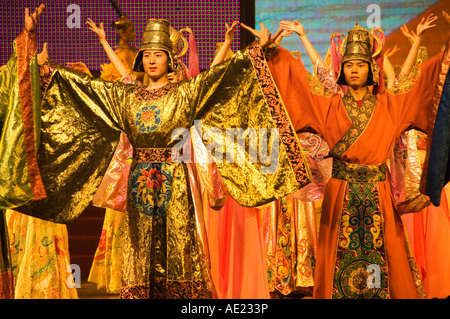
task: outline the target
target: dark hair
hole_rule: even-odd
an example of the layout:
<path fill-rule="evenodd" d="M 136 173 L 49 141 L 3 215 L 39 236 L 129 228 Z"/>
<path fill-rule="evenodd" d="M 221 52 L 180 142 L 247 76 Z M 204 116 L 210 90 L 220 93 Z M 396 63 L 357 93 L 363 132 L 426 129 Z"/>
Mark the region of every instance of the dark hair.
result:
<path fill-rule="evenodd" d="M 368 67 L 369 65 L 369 70 L 367 78 L 367 85 L 374 85 L 373 72 L 371 64 L 370 65 L 367 61 Z"/>

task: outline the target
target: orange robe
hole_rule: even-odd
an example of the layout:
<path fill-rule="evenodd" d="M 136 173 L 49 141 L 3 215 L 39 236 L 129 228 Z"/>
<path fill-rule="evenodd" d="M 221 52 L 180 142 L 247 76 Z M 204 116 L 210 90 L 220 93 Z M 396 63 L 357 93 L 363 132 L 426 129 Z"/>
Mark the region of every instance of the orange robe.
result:
<path fill-rule="evenodd" d="M 450 296 L 450 218 L 448 196 L 450 188 L 450 184 L 447 184 L 443 190 L 439 208 L 432 205 L 428 206 L 419 213 L 415 214 L 408 214 L 402 217 L 419 267 L 421 271 L 427 298 L 446 298 Z"/>
<path fill-rule="evenodd" d="M 406 241 L 401 218 L 394 206 L 389 181 L 383 179 L 353 180 L 342 171 L 342 166 L 337 165 L 326 187 L 319 230 L 318 253 L 314 284 L 314 298 L 423 298 L 423 285 Z M 348 164 L 367 165 L 371 172 L 383 170 L 383 165 L 389 159 L 394 142 L 406 129 L 415 128 L 430 134 L 436 106 L 433 99 L 440 75 L 444 52 L 424 62 L 413 86 L 396 94 L 385 91 L 375 96 L 368 91 L 360 107 L 349 93 L 343 97 L 325 90 L 321 84 L 285 49 L 277 47 L 269 63 L 270 70 L 280 92 L 296 132 L 311 130 L 321 135 L 330 147 L 335 162 L 351 168 Z"/>

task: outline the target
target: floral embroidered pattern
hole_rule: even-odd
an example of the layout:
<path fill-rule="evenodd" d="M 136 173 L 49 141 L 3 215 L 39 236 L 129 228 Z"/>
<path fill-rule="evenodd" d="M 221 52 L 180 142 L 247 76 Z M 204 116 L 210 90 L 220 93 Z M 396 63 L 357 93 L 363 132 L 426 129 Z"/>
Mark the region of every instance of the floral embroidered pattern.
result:
<path fill-rule="evenodd" d="M 309 168 L 305 165 L 306 157 L 297 139 L 296 133 L 290 123 L 289 117 L 286 111 L 279 93 L 273 81 L 268 65 L 264 61 L 261 50 L 255 40 L 247 49 L 259 81 L 261 89 L 265 96 L 266 102 L 270 109 L 271 114 L 276 125 L 279 131 L 280 137 L 282 141 L 291 162 L 298 184 L 300 188 L 310 183 L 311 182 Z"/>
<path fill-rule="evenodd" d="M 172 175 L 170 171 L 166 170 L 163 163 L 138 163 L 137 167 L 133 172 L 131 178 L 131 194 L 136 207 L 143 214 L 149 216 L 157 215 L 162 216 L 166 216 L 166 208 L 170 201 L 172 194 Z"/>
<path fill-rule="evenodd" d="M 422 64 L 423 60 L 420 58 L 418 58 L 413 66 L 412 70 L 411 71 L 406 78 L 402 78 L 399 76 L 396 77 L 394 84 L 390 89 L 390 92 L 394 94 L 395 95 L 408 93 L 412 89 L 414 85 L 417 81 L 421 73 L 420 68 Z"/>
<path fill-rule="evenodd" d="M 316 95 L 324 96 L 328 97 L 333 95 L 336 93 L 332 90 L 328 88 L 332 86 L 328 80 L 324 82 L 322 82 L 316 77 L 310 73 L 308 72 L 306 75 L 308 83 L 309 84 L 311 93 L 315 94 Z"/>
<path fill-rule="evenodd" d="M 361 134 L 362 134 L 369 123 L 372 115 L 375 109 L 377 99 L 376 96 L 371 94 L 368 89 L 367 92 L 360 107 L 349 92 L 342 98 L 347 114 L 352 124 L 349 130 L 344 135 L 335 145 L 330 151 L 330 155 L 334 158 L 340 158 L 358 139 Z"/>
<path fill-rule="evenodd" d="M 175 88 L 175 85 L 171 82 L 170 82 L 162 87 L 154 89 L 151 88 L 146 85 L 139 85 L 134 92 L 134 93 L 139 100 L 144 101 L 154 100 L 158 99 L 167 94 Z M 134 81 L 130 78 L 130 82 Z"/>
<path fill-rule="evenodd" d="M 386 180 L 386 172 L 387 168 L 386 164 L 378 165 L 368 165 L 356 164 L 348 163 L 333 159 L 332 174 L 333 178 L 339 179 L 352 182 L 370 182 L 368 183 L 380 182 Z"/>
<path fill-rule="evenodd" d="M 154 278 L 153 283 L 149 283 L 136 286 L 128 286 L 122 287 L 120 295 L 121 299 L 211 299 L 213 294 L 209 291 L 205 282 L 200 280 L 184 281 L 168 280 L 161 278 Z"/>
<path fill-rule="evenodd" d="M 156 130 L 161 122 L 160 113 L 160 109 L 155 105 L 150 106 L 146 106 L 142 107 L 140 111 L 136 113 L 136 119 L 135 124 L 141 132 L 148 133 Z"/>
<path fill-rule="evenodd" d="M 137 162 L 180 162 L 182 159 L 182 154 L 173 150 L 172 148 L 138 148 L 133 150 L 133 159 Z"/>
<path fill-rule="evenodd" d="M 378 194 L 378 183 L 348 183 L 345 192 L 342 215 L 340 221 L 338 236 L 338 248 L 336 254 L 332 296 L 334 298 L 365 299 L 389 298 L 388 277 L 388 271 L 384 241 L 384 223 L 381 213 Z"/>
<path fill-rule="evenodd" d="M 277 290 L 286 295 L 293 291 L 295 288 L 295 275 L 294 271 L 296 258 L 295 257 L 295 252 L 291 248 L 296 246 L 294 241 L 295 236 L 293 224 L 292 207 L 292 203 L 288 204 L 288 200 L 285 198 L 280 199 L 281 210 L 279 214 L 277 226 L 277 245 L 276 254 L 277 270 L 275 275 L 278 279 L 276 285 Z"/>

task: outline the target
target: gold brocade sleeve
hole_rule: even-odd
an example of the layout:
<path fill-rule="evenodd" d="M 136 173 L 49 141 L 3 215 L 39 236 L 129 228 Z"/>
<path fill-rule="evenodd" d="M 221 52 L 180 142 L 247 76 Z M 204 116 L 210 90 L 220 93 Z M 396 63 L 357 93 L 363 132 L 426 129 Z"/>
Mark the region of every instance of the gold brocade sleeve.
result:
<path fill-rule="evenodd" d="M 251 207 L 260 206 L 292 193 L 311 182 L 311 176 L 300 144 L 286 111 L 278 91 L 272 79 L 259 43 L 255 42 L 244 51 L 237 52 L 232 58 L 201 74 L 189 82 L 189 90 L 193 97 L 193 105 L 195 109 L 195 119 L 199 121 L 195 126 L 202 137 L 215 162 L 221 177 L 230 195 L 242 206 Z"/>
<path fill-rule="evenodd" d="M 111 83 L 60 67 L 53 72 L 45 92 L 42 105 L 42 134 L 39 155 L 39 162 L 48 198 L 20 208 L 20 212 L 55 222 L 67 223 L 78 217 L 89 204 L 107 169 L 119 140 L 120 131 L 124 132 L 136 148 L 144 147 L 151 148 L 171 147 L 175 142 L 169 143 L 172 126 L 190 128 L 196 119 L 203 124 L 199 131 L 207 148 L 211 150 L 218 170 L 231 196 L 242 206 L 259 206 L 292 193 L 310 182 L 310 176 L 301 147 L 258 45 L 254 45 L 220 65 L 202 73 L 197 77 L 176 85 L 167 92 L 162 89 L 150 98 L 141 94 L 138 87 L 117 82 Z M 136 117 L 144 101 L 151 100 L 153 105 L 162 109 L 161 117 L 168 116 L 163 125 L 155 131 L 143 134 L 136 125 Z M 245 141 L 242 147 L 226 139 L 229 131 L 237 132 Z M 230 161 L 224 152 L 221 160 L 219 153 L 221 148 L 229 152 L 236 148 L 238 156 Z M 175 114 L 184 114 L 178 118 Z M 218 136 L 210 135 L 218 132 Z"/>
<path fill-rule="evenodd" d="M 0 67 L 0 84 L 1 82 L 0 89 L 0 121 L 4 122 L 3 121 L 5 116 L 7 103 L 6 102 L 9 95 L 9 89 L 11 86 L 11 82 L 10 71 L 7 64 L 6 66 L 6 64 Z"/>
<path fill-rule="evenodd" d="M 17 209 L 20 212 L 43 219 L 60 223 L 68 223 L 77 218 L 89 204 L 110 162 L 118 143 L 123 121 L 123 110 L 127 95 L 134 89 L 121 83 L 114 83 L 92 78 L 82 73 L 58 66 L 52 75 L 45 92 L 42 103 L 42 126 L 41 143 L 38 155 L 40 169 L 48 197 L 42 200 L 33 202 Z"/>
<path fill-rule="evenodd" d="M 46 195 L 38 167 L 36 150 L 39 142 L 40 126 L 40 104 L 41 98 L 38 72 L 35 71 L 37 63 L 36 54 L 36 47 L 32 36 L 24 31 L 14 40 L 14 52 L 6 65 L 1 68 L 0 77 L 0 118 L 1 122 L 0 132 L 0 209 L 14 208 L 28 202 L 46 197 Z"/>

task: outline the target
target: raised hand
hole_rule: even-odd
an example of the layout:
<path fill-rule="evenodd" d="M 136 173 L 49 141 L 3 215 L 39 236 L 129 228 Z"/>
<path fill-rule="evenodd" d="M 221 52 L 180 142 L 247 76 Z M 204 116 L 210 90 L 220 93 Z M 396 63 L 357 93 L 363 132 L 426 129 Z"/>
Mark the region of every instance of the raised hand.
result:
<path fill-rule="evenodd" d="M 430 14 L 427 18 L 428 19 L 423 18 L 417 27 L 416 32 L 417 36 L 422 36 L 426 30 L 436 26 L 435 24 L 432 24 L 434 21 L 438 19 L 438 17 L 433 15 L 434 14 Z"/>
<path fill-rule="evenodd" d="M 414 42 L 416 35 L 412 30 L 410 31 L 405 24 L 400 28 L 400 29 L 404 36 L 408 39 L 411 44 Z"/>
<path fill-rule="evenodd" d="M 100 28 L 98 28 L 96 24 L 91 20 L 93 19 L 88 18 L 86 22 L 86 25 L 88 25 L 89 29 L 95 33 L 98 37 L 100 41 L 105 40 L 106 40 L 106 34 L 104 28 L 103 22 L 100 23 Z"/>
<path fill-rule="evenodd" d="M 292 33 L 293 32 L 297 33 L 300 36 L 304 36 L 305 34 L 304 28 L 302 24 L 295 20 L 293 21 L 282 21 L 280 22 L 280 26 L 285 30 Z"/>
<path fill-rule="evenodd" d="M 385 53 L 384 54 L 385 56 L 389 58 L 390 57 L 399 51 L 400 51 L 400 48 L 396 45 L 395 44 L 394 48 L 391 49 L 391 48 L 386 49 Z"/>
<path fill-rule="evenodd" d="M 39 7 L 35 8 L 34 12 L 30 15 L 29 9 L 25 7 L 24 25 L 25 29 L 27 32 L 31 33 L 35 32 L 36 28 L 37 22 L 45 7 L 46 6 L 42 3 Z"/>
<path fill-rule="evenodd" d="M 283 30 L 280 35 L 280 37 L 279 35 L 275 41 L 276 44 L 279 45 L 280 45 L 281 42 L 283 38 L 288 37 L 292 35 L 292 32 L 291 31 Z"/>
<path fill-rule="evenodd" d="M 43 48 L 43 50 L 39 53 L 37 55 L 37 62 L 39 66 L 41 66 L 47 61 L 49 57 L 48 50 L 48 43 L 44 43 Z"/>
<path fill-rule="evenodd" d="M 274 36 L 272 36 L 272 33 L 268 31 L 268 29 L 262 24 L 264 23 L 260 23 L 260 28 L 262 29 L 258 31 L 242 23 L 240 25 L 244 28 L 250 32 L 256 37 L 260 39 L 260 44 L 262 48 L 264 48 L 270 45 L 275 42 L 276 39 L 280 36 L 283 31 L 283 28 L 280 28 Z"/>
<path fill-rule="evenodd" d="M 227 43 L 232 43 L 234 39 L 234 35 L 235 29 L 239 22 L 238 21 L 234 21 L 231 26 L 227 23 L 225 23 L 226 31 L 225 35 L 225 39 L 224 42 Z"/>

